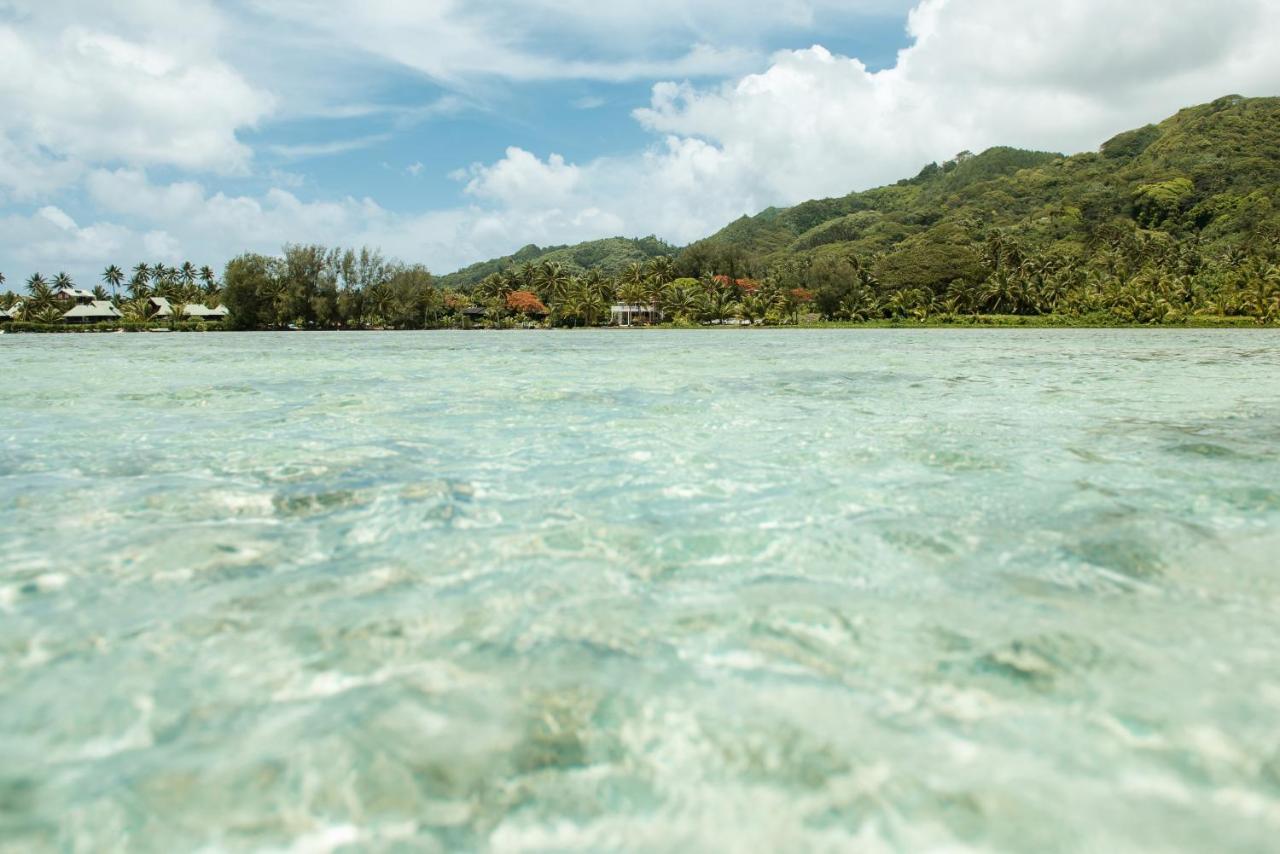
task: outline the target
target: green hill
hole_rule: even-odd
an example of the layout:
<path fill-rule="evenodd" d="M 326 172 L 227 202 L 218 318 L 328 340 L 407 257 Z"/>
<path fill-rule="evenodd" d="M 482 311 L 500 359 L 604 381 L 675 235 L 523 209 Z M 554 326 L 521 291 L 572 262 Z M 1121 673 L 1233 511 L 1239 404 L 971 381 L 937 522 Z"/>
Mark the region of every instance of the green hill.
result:
<path fill-rule="evenodd" d="M 677 252 L 653 237 L 635 242 L 619 238 L 551 249 L 528 247 L 515 255 L 479 264 L 442 279 L 445 286 L 469 288 L 496 271 L 509 273 L 487 281 L 485 299 L 495 299 L 506 289 L 536 289 L 558 322 L 591 324 L 600 312 L 600 300 L 627 292 L 626 299 L 662 302 L 666 315 L 692 322 L 715 322 L 730 316 L 796 321 L 807 312 L 838 321 L 994 315 L 1053 315 L 1096 322 L 1185 322 L 1197 318 L 1280 320 L 1280 99 L 1229 96 L 1111 138 L 1094 151 L 1070 156 L 1000 147 L 925 166 L 916 176 L 882 187 L 745 216 Z M 579 276 L 592 268 L 603 275 Z"/>
<path fill-rule="evenodd" d="M 1195 237 L 1209 248 L 1247 237 L 1263 226 L 1280 226 L 1280 99 L 1230 97 L 1185 110 L 1160 124 L 1124 133 L 1103 144 L 1098 152 L 1070 156 L 997 147 L 977 155 L 966 153 L 947 163 L 927 165 L 916 177 L 893 185 L 745 217 L 684 250 L 684 267 L 695 273 L 730 263 L 758 274 L 787 262 L 830 255 L 876 258 L 878 278 L 887 285 L 935 285 L 980 276 L 970 244 L 993 228 L 1000 229 L 1032 248 L 1079 256 L 1106 229 L 1140 228 L 1176 239 Z"/>
<path fill-rule="evenodd" d="M 530 244 L 512 255 L 474 264 L 453 273 L 440 277 L 439 282 L 443 287 L 464 290 L 469 289 L 490 275 L 521 267 L 526 263 L 539 264 L 546 262 L 559 263 L 571 273 L 581 273 L 591 269 L 598 269 L 609 275 L 615 275 L 632 263 L 642 263 L 654 257 L 675 255 L 679 249 L 651 236 L 639 239 L 615 237 L 567 246 L 540 247 Z"/>
<path fill-rule="evenodd" d="M 1192 237 L 1211 250 L 1280 224 L 1280 98 L 1229 97 L 1184 110 L 1163 122 L 1117 135 L 1094 152 L 1071 156 L 999 147 L 926 166 L 918 175 L 892 185 L 784 208 L 771 208 L 731 223 L 710 237 L 679 250 L 653 237 L 638 240 L 617 238 L 546 248 L 528 246 L 513 255 L 476 264 L 440 279 L 443 286 L 468 289 L 489 275 L 532 263 L 557 261 L 574 274 L 592 268 L 612 276 L 631 264 L 662 255 L 677 255 L 681 272 L 696 276 L 715 272 L 762 275 L 798 264 L 808 265 L 827 257 L 858 257 L 874 264 L 878 281 L 888 288 L 926 286 L 936 290 L 957 279 L 976 283 L 985 276 L 975 248 L 995 228 L 1031 249 L 1080 258 L 1102 234 L 1118 229 L 1141 230 L 1179 241 Z"/>

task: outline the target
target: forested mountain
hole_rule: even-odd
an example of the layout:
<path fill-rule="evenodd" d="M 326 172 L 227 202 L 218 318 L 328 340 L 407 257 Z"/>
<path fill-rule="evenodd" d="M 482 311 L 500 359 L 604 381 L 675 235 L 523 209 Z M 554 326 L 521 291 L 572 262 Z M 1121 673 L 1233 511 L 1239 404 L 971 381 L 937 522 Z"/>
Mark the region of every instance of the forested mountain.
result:
<path fill-rule="evenodd" d="M 1161 123 L 1120 134 L 1091 152 L 1070 156 L 1000 147 L 934 164 L 893 185 L 744 217 L 680 251 L 662 268 L 593 264 L 599 243 L 556 249 L 554 260 L 525 249 L 522 255 L 468 268 L 465 280 L 446 276 L 445 285 L 475 285 L 474 298 L 492 301 L 513 290 L 531 290 L 549 306 L 552 318 L 592 318 L 600 313 L 557 308 L 582 303 L 563 294 L 587 295 L 591 302 L 622 291 L 626 282 L 677 321 L 712 322 L 724 316 L 759 316 L 772 323 L 815 313 L 829 320 L 970 319 L 996 315 L 1053 315 L 1085 322 L 1179 323 L 1198 318 L 1254 317 L 1263 323 L 1280 318 L 1280 98 L 1229 97 L 1187 109 Z M 644 251 L 663 252 L 651 238 Z M 591 282 L 577 282 L 585 268 Z"/>
<path fill-rule="evenodd" d="M 675 255 L 678 249 L 651 236 L 639 239 L 617 237 L 586 242 L 571 246 L 540 247 L 530 244 L 512 255 L 477 263 L 439 278 L 440 285 L 445 288 L 466 289 L 477 284 L 490 275 L 502 273 L 526 264 L 557 263 L 568 270 L 578 274 L 594 268 L 608 275 L 617 275 L 632 263 L 642 263 L 654 257 Z"/>
<path fill-rule="evenodd" d="M 929 164 L 917 176 L 894 185 L 746 217 L 685 250 L 685 267 L 736 261 L 756 271 L 805 257 L 844 256 L 876 257 L 877 278 L 889 286 L 945 285 L 958 278 L 968 280 L 983 275 L 972 243 L 993 228 L 1033 249 L 1080 257 L 1097 239 L 1139 229 L 1161 239 L 1193 239 L 1208 249 L 1251 238 L 1259 228 L 1280 226 L 1280 98 L 1246 99 L 1232 96 L 1181 112 L 1162 123 L 1123 133 L 1103 144 L 1100 151 L 1070 157 L 998 147 L 974 156 L 967 152 L 944 164 Z"/>
<path fill-rule="evenodd" d="M 683 249 L 677 257 L 679 272 L 694 277 L 716 273 L 738 276 L 780 275 L 796 286 L 812 285 L 812 264 L 857 257 L 884 288 L 925 287 L 938 291 L 958 280 L 977 285 L 991 273 L 982 256 L 987 238 L 995 231 L 1025 252 L 1050 253 L 1057 259 L 1082 259 L 1103 243 L 1129 240 L 1190 241 L 1208 252 L 1255 242 L 1261 234 L 1280 232 L 1280 99 L 1228 97 L 1182 111 L 1164 122 L 1123 133 L 1102 144 L 1099 151 L 1071 156 L 998 147 L 976 155 L 966 152 L 945 163 L 928 165 L 916 176 L 888 186 L 743 217 L 712 236 Z M 445 285 L 467 285 L 527 261 L 555 260 L 576 268 L 600 267 L 611 276 L 627 263 L 664 250 L 659 240 L 638 241 L 609 240 L 547 250 L 529 247 L 514 256 L 476 265 L 442 280 Z M 609 248 L 609 263 L 596 263 L 603 247 Z"/>

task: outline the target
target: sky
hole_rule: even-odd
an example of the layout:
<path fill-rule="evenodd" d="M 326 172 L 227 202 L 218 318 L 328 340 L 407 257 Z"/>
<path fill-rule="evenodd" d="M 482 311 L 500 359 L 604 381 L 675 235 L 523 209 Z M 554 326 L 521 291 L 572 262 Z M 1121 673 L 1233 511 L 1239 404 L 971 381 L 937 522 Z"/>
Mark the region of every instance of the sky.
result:
<path fill-rule="evenodd" d="M 82 285 L 96 282 L 107 263 L 222 264 L 242 251 L 277 252 L 285 242 L 378 247 L 389 255 L 442 273 L 534 243 L 548 245 L 605 237 L 655 235 L 681 246 L 747 213 L 890 183 L 959 152 L 1003 144 L 1068 153 L 1093 150 L 1112 135 L 1223 95 L 1280 96 L 1280 2 L 1273 0 L 485 0 L 0 0 L 0 269 L 14 288 L 32 272 L 70 272 Z"/>

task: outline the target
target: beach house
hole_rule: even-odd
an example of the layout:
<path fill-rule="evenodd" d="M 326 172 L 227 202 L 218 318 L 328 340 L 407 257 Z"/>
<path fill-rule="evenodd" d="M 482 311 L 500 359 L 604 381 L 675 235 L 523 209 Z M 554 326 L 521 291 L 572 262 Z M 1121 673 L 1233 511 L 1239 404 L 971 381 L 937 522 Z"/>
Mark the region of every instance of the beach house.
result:
<path fill-rule="evenodd" d="M 61 318 L 62 322 L 70 324 L 88 324 L 118 321 L 124 316 L 109 300 L 91 300 L 87 302 L 78 303 L 65 312 Z"/>
<path fill-rule="evenodd" d="M 148 317 L 152 320 L 177 319 L 192 320 L 202 320 L 208 322 L 218 322 L 226 319 L 230 313 L 224 305 L 212 308 L 200 303 L 188 303 L 177 308 L 165 297 L 154 296 L 149 299 Z"/>
<path fill-rule="evenodd" d="M 638 324 L 649 325 L 660 322 L 664 319 L 662 311 L 655 305 L 617 303 L 612 306 L 610 320 L 611 325 L 630 327 Z"/>

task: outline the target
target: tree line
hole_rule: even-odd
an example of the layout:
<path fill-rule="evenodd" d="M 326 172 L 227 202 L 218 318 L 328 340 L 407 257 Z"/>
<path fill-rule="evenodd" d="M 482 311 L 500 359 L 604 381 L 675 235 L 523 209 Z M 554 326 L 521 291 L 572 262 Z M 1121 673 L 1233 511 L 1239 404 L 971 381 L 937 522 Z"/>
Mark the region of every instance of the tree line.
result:
<path fill-rule="evenodd" d="M 127 319 L 146 320 L 151 296 L 163 296 L 176 307 L 195 302 L 229 307 L 233 329 L 407 329 L 533 325 L 588 327 L 609 323 L 611 306 L 618 303 L 651 310 L 653 318 L 674 325 L 724 324 L 791 325 L 812 321 L 970 322 L 985 316 L 1058 317 L 1100 324 L 1182 324 L 1210 318 L 1246 318 L 1261 324 L 1280 323 L 1280 231 L 1260 231 L 1249 241 L 1219 249 L 1141 228 L 1115 228 L 1100 235 L 1087 254 L 1071 254 L 1030 245 L 1008 230 L 992 229 L 949 248 L 946 270 L 955 272 L 958 257 L 972 259 L 966 275 L 948 280 L 930 276 L 931 259 L 885 267 L 883 256 L 861 257 L 855 253 L 789 258 L 762 270 L 738 249 L 699 244 L 674 257 L 660 256 L 631 264 L 614 276 L 597 269 L 576 270 L 556 261 L 527 262 L 491 275 L 467 289 L 441 288 L 427 268 L 387 259 L 377 251 L 290 244 L 279 257 L 245 253 L 228 263 L 220 282 L 209 267 L 136 264 L 129 276 L 113 265 L 105 269 L 93 295 L 118 305 Z M 28 278 L 25 296 L 9 293 L 0 296 L 0 308 L 21 304 L 21 319 L 53 324 L 61 313 L 53 294 L 74 283 L 65 273 L 48 280 L 38 273 Z"/>
<path fill-rule="evenodd" d="M 110 302 L 130 321 L 147 322 L 154 310 L 150 301 L 153 296 L 164 297 L 174 308 L 174 314 L 180 316 L 184 305 L 197 303 L 215 307 L 221 304 L 221 286 L 213 269 L 207 265 L 198 268 L 189 260 L 174 268 L 163 263 L 150 264 L 143 262 L 136 264 L 129 274 L 115 264 L 109 265 L 89 290 L 95 300 Z M 25 292 L 21 295 L 10 291 L 0 292 L 0 309 L 8 310 L 18 306 L 18 320 L 51 326 L 59 321 L 66 309 L 57 296 L 61 291 L 81 288 L 66 272 L 60 272 L 50 279 L 36 271 L 25 280 Z M 6 283 L 6 276 L 0 272 L 0 288 Z"/>

